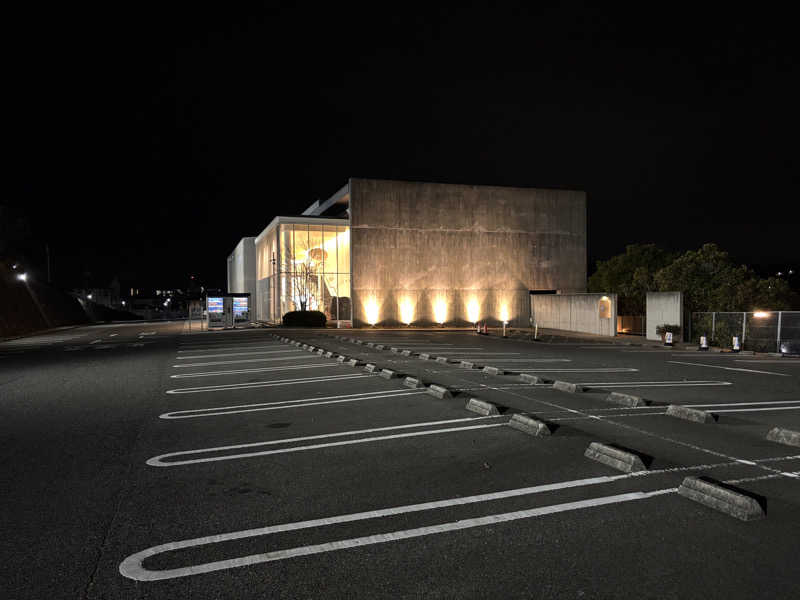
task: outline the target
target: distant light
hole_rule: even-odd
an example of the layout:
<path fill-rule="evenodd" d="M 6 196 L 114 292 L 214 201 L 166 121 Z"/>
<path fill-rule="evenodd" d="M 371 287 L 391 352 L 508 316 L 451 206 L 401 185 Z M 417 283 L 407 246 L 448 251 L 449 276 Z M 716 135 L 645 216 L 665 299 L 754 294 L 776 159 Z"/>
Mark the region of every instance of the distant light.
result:
<path fill-rule="evenodd" d="M 16 270 L 18 265 L 17 264 L 13 264 L 12 267 L 12 269 Z"/>
<path fill-rule="evenodd" d="M 121 302 L 122 306 L 125 306 L 126 304 L 126 303 L 124 300 Z"/>
<path fill-rule="evenodd" d="M 379 306 L 377 300 L 374 296 L 369 296 L 364 305 L 366 319 L 369 324 L 374 326 L 377 322 L 379 318 Z"/>
<path fill-rule="evenodd" d="M 22 281 L 26 281 L 27 279 L 27 274 L 25 273 L 21 273 L 17 275 L 17 278 Z"/>
<path fill-rule="evenodd" d="M 87 295 L 87 299 L 91 299 L 90 300 L 92 299 L 92 295 L 91 293 Z"/>
<path fill-rule="evenodd" d="M 609 299 L 609 297 L 607 296 L 602 296 L 601 299 L 603 301 L 608 301 Z"/>
<path fill-rule="evenodd" d="M 503 304 L 500 309 L 500 320 L 505 324 L 507 324 L 509 320 L 510 315 L 509 314 L 509 307 L 505 304 Z"/>
<path fill-rule="evenodd" d="M 789 275 L 793 275 L 794 274 L 794 270 L 792 269 L 791 268 L 788 272 Z"/>
<path fill-rule="evenodd" d="M 777 272 L 777 276 L 779 276 L 779 277 L 783 275 L 783 273 L 784 272 L 781 271 Z"/>
<path fill-rule="evenodd" d="M 754 317 L 759 318 L 764 318 L 769 316 L 769 313 L 764 311 L 758 311 L 754 312 Z"/>

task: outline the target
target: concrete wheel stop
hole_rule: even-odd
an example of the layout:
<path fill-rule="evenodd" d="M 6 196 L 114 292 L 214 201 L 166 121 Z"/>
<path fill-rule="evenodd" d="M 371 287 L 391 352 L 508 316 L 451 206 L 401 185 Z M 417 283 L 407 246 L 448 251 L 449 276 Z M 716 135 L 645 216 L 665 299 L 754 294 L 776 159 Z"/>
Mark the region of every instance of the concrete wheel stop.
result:
<path fill-rule="evenodd" d="M 428 387 L 427 392 L 429 394 L 440 399 L 451 398 L 453 397 L 453 393 L 445 387 L 439 385 L 433 384 Z"/>
<path fill-rule="evenodd" d="M 406 377 L 404 380 L 403 385 L 409 388 L 416 389 L 425 387 L 421 380 L 418 378 L 410 377 Z"/>
<path fill-rule="evenodd" d="M 532 384 L 553 384 L 552 380 L 542 377 L 535 375 L 523 373 L 519 376 L 521 382 Z"/>
<path fill-rule="evenodd" d="M 546 423 L 527 415 L 519 414 L 513 414 L 507 425 L 517 430 L 532 436 L 549 436 L 551 433 L 550 429 Z"/>
<path fill-rule="evenodd" d="M 766 438 L 767 440 L 778 443 L 791 446 L 800 447 L 800 432 L 790 430 L 782 428 L 775 427 L 768 432 Z"/>
<path fill-rule="evenodd" d="M 612 392 L 604 399 L 608 402 L 619 405 L 629 407 L 636 407 L 648 405 L 647 401 L 640 397 L 628 394 L 616 392 Z"/>
<path fill-rule="evenodd" d="M 470 398 L 465 406 L 466 410 L 482 415 L 482 416 L 499 415 L 499 410 L 495 404 L 475 398 Z"/>
<path fill-rule="evenodd" d="M 628 473 L 642 471 L 648 470 L 642 459 L 638 454 L 609 445 L 596 442 L 592 442 L 585 452 L 584 456 L 621 471 Z"/>
<path fill-rule="evenodd" d="M 556 380 L 553 384 L 553 389 L 569 393 L 584 393 L 588 389 L 584 386 L 559 380 Z"/>
<path fill-rule="evenodd" d="M 758 520 L 766 516 L 766 502 L 763 498 L 759 501 L 757 497 L 707 477 L 690 476 L 685 478 L 677 490 L 677 494 L 744 521 Z"/>
<path fill-rule="evenodd" d="M 668 405 L 665 415 L 672 417 L 699 423 L 714 423 L 716 420 L 716 416 L 707 411 L 687 407 L 679 405 Z"/>

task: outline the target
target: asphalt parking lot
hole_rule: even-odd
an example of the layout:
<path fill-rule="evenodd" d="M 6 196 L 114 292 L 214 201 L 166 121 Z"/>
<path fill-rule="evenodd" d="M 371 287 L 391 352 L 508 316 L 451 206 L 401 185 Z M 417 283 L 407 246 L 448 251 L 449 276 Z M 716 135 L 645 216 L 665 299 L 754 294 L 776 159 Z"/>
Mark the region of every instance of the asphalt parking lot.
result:
<path fill-rule="evenodd" d="M 772 428 L 800 431 L 800 359 L 710 353 L 639 346 L 529 343 L 466 332 L 254 329 L 189 334 L 182 323 L 75 329 L 35 343 L 0 344 L 1 426 L 9 492 L 3 516 L 11 597 L 162 598 L 478 597 L 613 598 L 793 598 L 800 590 L 796 553 L 800 536 L 800 447 L 766 439 Z M 747 522 L 676 493 L 688 476 L 703 476 L 756 501 L 764 517 Z M 594 441 L 639 457 L 644 470 L 626 472 L 584 456 Z M 533 436 L 508 425 L 521 415 L 545 424 L 549 435 Z M 710 413 L 707 423 L 667 415 L 669 404 Z M 609 402 L 610 391 L 641 397 L 638 407 Z M 465 409 L 472 397 L 497 409 L 485 415 Z M 553 388 L 555 379 L 586 388 L 574 393 Z M 406 387 L 407 376 L 423 387 Z"/>

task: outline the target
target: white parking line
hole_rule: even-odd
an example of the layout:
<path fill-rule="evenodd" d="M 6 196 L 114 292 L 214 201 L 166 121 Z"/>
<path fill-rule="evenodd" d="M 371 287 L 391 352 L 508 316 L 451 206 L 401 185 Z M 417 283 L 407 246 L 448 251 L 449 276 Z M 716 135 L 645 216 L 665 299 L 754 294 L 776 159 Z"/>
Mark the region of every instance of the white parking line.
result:
<path fill-rule="evenodd" d="M 538 363 L 555 363 L 572 362 L 572 359 L 560 358 L 542 358 L 538 359 L 530 358 L 510 358 L 508 359 L 501 359 L 503 363 L 514 363 L 518 362 L 521 363 L 525 362 Z"/>
<path fill-rule="evenodd" d="M 228 361 L 217 361 L 198 363 L 188 363 L 173 365 L 173 368 L 182 368 L 204 366 L 209 366 L 246 363 L 266 362 L 291 360 L 306 359 L 310 357 L 306 354 L 298 354 L 287 357 L 269 358 L 243 359 Z"/>
<path fill-rule="evenodd" d="M 261 343 L 255 343 L 258 345 L 246 344 L 242 344 L 235 346 L 216 346 L 196 347 L 182 346 L 178 351 L 179 353 L 194 352 L 207 352 L 216 351 L 239 350 L 249 350 L 271 348 L 288 348 L 287 346 L 280 344 L 272 344 L 264 345 Z"/>
<path fill-rule="evenodd" d="M 91 340 L 90 344 L 96 344 L 102 342 L 102 339 L 96 339 L 92 341 Z"/>
<path fill-rule="evenodd" d="M 258 355 L 269 354 L 285 354 L 290 353 L 303 352 L 303 350 L 295 348 L 290 349 L 288 348 L 283 350 L 263 351 L 251 352 L 229 353 L 205 355 L 201 357 L 195 356 L 182 356 L 176 357 L 176 360 L 190 360 L 200 358 L 216 358 L 238 356 Z"/>
<path fill-rule="evenodd" d="M 627 382 L 580 382 L 579 385 L 587 386 L 608 387 L 692 387 L 715 386 L 725 386 L 732 385 L 732 383 L 723 381 L 715 381 L 649 381 Z M 536 387 L 551 387 L 551 384 L 536 384 Z"/>
<path fill-rule="evenodd" d="M 729 367 L 714 365 L 710 365 L 702 363 L 693 363 L 677 361 L 666 361 L 671 363 L 685 365 L 720 369 L 732 371 L 746 372 L 758 374 L 766 374 L 770 375 L 790 377 L 792 375 L 766 371 Z"/>
<path fill-rule="evenodd" d="M 253 445 L 261 445 L 262 443 L 212 448 L 170 453 L 150 458 L 147 462 L 148 466 L 166 467 L 249 458 L 260 456 L 306 451 L 338 446 L 360 444 L 386 440 L 464 431 L 504 426 L 505 422 L 459 427 L 436 429 L 417 432 L 379 436 L 319 444 L 300 446 L 263 451 L 185 460 L 181 461 L 163 462 L 161 459 L 170 457 L 205 453 L 230 449 L 249 447 Z"/>
<path fill-rule="evenodd" d="M 717 413 L 740 412 L 748 412 L 771 411 L 794 410 L 800 410 L 800 405 L 796 406 L 784 407 L 747 408 L 749 409 L 732 409 L 716 410 L 712 409 L 708 412 Z"/>
<path fill-rule="evenodd" d="M 114 337 L 119 335 L 117 333 L 113 333 L 108 335 L 110 336 L 108 337 Z"/>
<path fill-rule="evenodd" d="M 252 382 L 183 388 L 178 388 L 166 391 L 167 394 L 179 394 L 200 393 L 222 391 L 231 391 L 265 387 L 306 384 L 311 383 L 333 383 L 374 376 L 370 374 L 351 374 L 347 375 L 325 376 L 270 381 Z"/>
<path fill-rule="evenodd" d="M 350 394 L 307 398 L 283 401 L 226 406 L 213 407 L 170 412 L 159 415 L 163 419 L 177 419 L 209 417 L 270 410 L 279 410 L 312 406 L 368 400 L 389 398 L 412 395 L 427 394 L 425 390 L 409 390 L 397 391 L 369 392 Z"/>
<path fill-rule="evenodd" d="M 318 368 L 338 368 L 342 366 L 335 362 L 325 362 L 323 363 L 315 363 L 299 365 L 287 365 L 266 367 L 247 369 L 240 369 L 221 371 L 202 372 L 192 373 L 183 373 L 172 375 L 169 378 L 189 378 L 219 376 L 271 372 L 280 372 L 292 370 L 298 370 Z"/>
<path fill-rule="evenodd" d="M 632 372 L 638 372 L 639 370 L 635 368 L 589 368 L 583 369 L 577 368 L 557 369 L 545 369 L 541 368 L 535 369 L 523 368 L 521 369 L 515 368 L 516 371 L 523 372 L 540 372 L 549 373 L 576 372 L 574 373 L 583 372 L 598 372 L 596 373 L 604 372 L 609 373 Z"/>
<path fill-rule="evenodd" d="M 332 551 L 435 534 L 532 517 L 652 497 L 675 492 L 675 487 L 646 492 L 634 492 L 493 515 L 413 529 L 337 541 L 311 546 L 299 547 L 164 570 L 151 570 L 143 567 L 143 562 L 149 558 L 168 552 L 275 534 L 425 511 L 480 503 L 573 488 L 604 484 L 626 479 L 645 477 L 659 474 L 702 470 L 731 466 L 736 462 L 719 463 L 690 466 L 581 479 L 407 505 L 249 529 L 166 543 L 148 548 L 127 557 L 119 566 L 120 574 L 136 581 L 156 581 L 176 578 Z M 759 459 L 757 463 L 775 462 L 800 456 Z M 787 472 L 776 474 L 795 477 L 796 473 Z"/>
<path fill-rule="evenodd" d="M 760 363 L 777 364 L 781 364 L 787 366 L 800 366 L 800 360 L 794 359 L 780 359 L 770 360 L 766 359 L 756 360 L 750 360 L 738 359 L 734 362 L 751 363 Z"/>
<path fill-rule="evenodd" d="M 126 558 L 118 568 L 123 576 L 139 581 L 154 581 L 223 570 L 232 568 L 345 549 L 395 541 L 496 524 L 505 522 L 575 510 L 649 498 L 675 492 L 677 487 L 648 492 L 635 492 L 553 505 L 469 519 L 429 526 L 282 550 L 179 568 L 156 571 L 144 568 L 142 563 L 146 559 L 165 552 L 228 541 L 268 535 L 282 531 L 289 531 L 384 516 L 383 511 L 376 511 L 316 520 L 234 532 L 176 542 L 155 546 Z M 385 514 L 403 514 L 399 511 Z"/>
<path fill-rule="evenodd" d="M 271 445 L 358 435 L 362 434 L 413 428 L 418 428 L 457 423 L 503 418 L 502 414 L 482 417 L 472 417 L 398 425 L 307 436 L 200 449 L 168 453 L 151 458 L 146 461 L 149 466 L 166 467 L 243 458 L 317 449 L 335 446 L 363 443 L 384 440 L 474 429 L 491 426 L 499 426 L 505 423 L 428 430 L 417 432 L 362 438 L 331 443 L 300 446 L 263 451 L 185 460 L 164 462 L 164 458 L 198 455 L 209 453 L 248 448 L 262 447 Z"/>

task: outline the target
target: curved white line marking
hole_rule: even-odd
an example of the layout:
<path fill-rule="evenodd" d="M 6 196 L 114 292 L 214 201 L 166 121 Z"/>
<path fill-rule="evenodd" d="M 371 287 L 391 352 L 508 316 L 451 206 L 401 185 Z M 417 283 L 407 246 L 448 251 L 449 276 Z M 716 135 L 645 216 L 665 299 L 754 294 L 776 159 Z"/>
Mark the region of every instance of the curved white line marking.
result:
<path fill-rule="evenodd" d="M 359 444 L 387 440 L 469 430 L 504 426 L 506 423 L 490 423 L 480 425 L 428 430 L 424 431 L 363 438 L 334 442 L 261 451 L 176 461 L 165 462 L 161 459 L 179 456 L 187 456 L 232 449 L 252 447 L 285 442 L 287 440 L 278 440 L 209 448 L 169 453 L 153 457 L 146 461 L 147 465 L 157 467 L 169 467 L 193 464 L 231 460 L 278 454 L 315 450 L 323 448 Z M 498 418 L 503 416 L 498 415 L 491 418 Z M 314 439 L 314 435 L 307 439 Z M 467 418 L 468 421 L 475 418 Z"/>
<path fill-rule="evenodd" d="M 330 382 L 335 382 L 375 376 L 371 374 L 352 374 L 348 375 L 340 375 L 336 376 L 300 378 L 270 381 L 253 382 L 207 386 L 203 386 L 184 388 L 178 388 L 166 391 L 167 394 L 176 394 L 199 393 L 221 391 L 230 391 L 235 390 L 288 385 L 295 385 L 311 383 Z"/>
<path fill-rule="evenodd" d="M 367 512 L 259 528 L 178 541 L 155 546 L 129 556 L 119 566 L 120 574 L 136 581 L 156 581 L 205 573 L 304 556 L 455 531 L 569 511 L 649 498 L 674 492 L 677 488 L 662 489 L 649 492 L 634 492 L 503 513 L 387 533 L 340 540 L 321 544 L 298 547 L 178 568 L 163 570 L 150 570 L 143 566 L 144 560 L 166 552 L 296 530 L 374 518 L 459 504 L 465 504 L 568 487 L 601 483 L 606 481 L 580 480 L 582 481 L 514 490 L 509 495 L 490 494 Z M 613 480 L 614 477 L 594 479 Z"/>
<path fill-rule="evenodd" d="M 342 366 L 338 363 L 324 362 L 326 363 L 314 363 L 299 365 L 276 366 L 246 369 L 238 369 L 222 371 L 183 373 L 172 375 L 169 378 L 189 378 L 219 376 L 254 373 L 279 372 L 294 370 L 300 370 L 318 368 L 336 368 Z"/>
<path fill-rule="evenodd" d="M 696 363 L 677 361 L 666 361 L 671 363 L 685 365 L 721 369 L 725 370 L 761 374 L 765 374 L 779 376 L 791 377 L 791 375 L 782 373 L 773 372 L 749 369 L 722 366 L 718 365 L 712 365 L 700 363 Z"/>
<path fill-rule="evenodd" d="M 306 406 L 312 406 L 336 403 L 388 398 L 412 395 L 426 394 L 427 390 L 401 390 L 399 391 L 369 392 L 353 394 L 307 398 L 292 400 L 227 406 L 223 406 L 168 412 L 159 416 L 163 419 L 176 419 L 195 418 L 271 410 L 278 410 L 290 408 L 302 408 Z"/>

